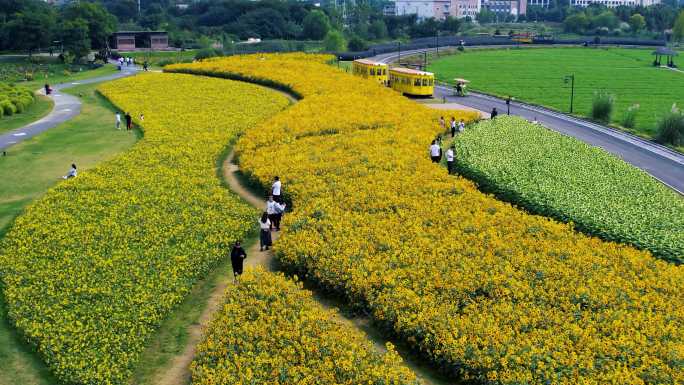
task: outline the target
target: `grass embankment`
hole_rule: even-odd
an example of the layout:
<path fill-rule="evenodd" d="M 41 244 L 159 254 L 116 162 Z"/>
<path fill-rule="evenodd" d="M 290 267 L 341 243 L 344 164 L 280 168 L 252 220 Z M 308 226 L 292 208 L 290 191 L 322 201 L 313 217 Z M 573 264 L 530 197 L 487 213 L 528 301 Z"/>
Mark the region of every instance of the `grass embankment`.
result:
<path fill-rule="evenodd" d="M 61 181 L 60 177 L 66 173 L 70 164 L 75 161 L 80 170 L 87 169 L 109 158 L 133 145 L 139 136 L 139 132 L 132 133 L 114 130 L 114 111 L 112 105 L 102 97 L 94 92 L 96 85 L 82 85 L 64 91 L 75 95 L 82 94 L 82 111 L 80 115 L 69 121 L 42 134 L 10 148 L 6 157 L 0 157 L 0 180 L 7 182 L 0 184 L 0 238 L 5 233 L 12 220 L 31 202 L 42 195 L 47 189 Z M 0 385 L 50 385 L 58 383 L 49 373 L 46 367 L 8 323 L 4 298 L 0 302 Z"/>
<path fill-rule="evenodd" d="M 585 116 L 590 114 L 594 91 L 603 90 L 615 95 L 615 107 L 611 123 L 619 126 L 629 106 L 639 104 L 635 128 L 620 128 L 648 139 L 654 139 L 658 118 L 670 110 L 674 102 L 681 107 L 684 103 L 684 74 L 653 67 L 652 49 L 594 48 L 545 48 L 534 49 L 467 50 L 463 53 L 442 58 L 429 65 L 429 70 L 435 72 L 438 80 L 451 82 L 457 76 L 471 81 L 470 88 L 505 97 L 511 95 L 519 100 L 547 106 L 566 113 L 569 109 L 571 89 L 563 80 L 566 75 L 575 74 L 574 113 Z"/>
<path fill-rule="evenodd" d="M 40 119 L 48 114 L 52 109 L 53 104 L 52 100 L 44 96 L 37 96 L 35 102 L 26 110 L 22 113 L 4 117 L 0 119 L 0 134 L 31 123 Z"/>

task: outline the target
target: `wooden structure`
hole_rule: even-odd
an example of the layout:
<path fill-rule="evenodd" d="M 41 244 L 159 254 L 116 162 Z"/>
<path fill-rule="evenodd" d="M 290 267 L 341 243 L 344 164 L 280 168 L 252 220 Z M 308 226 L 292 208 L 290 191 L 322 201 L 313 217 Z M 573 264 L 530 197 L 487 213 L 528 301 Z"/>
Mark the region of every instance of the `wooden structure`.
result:
<path fill-rule="evenodd" d="M 165 50 L 169 49 L 168 33 L 164 31 L 121 31 L 114 33 L 110 40 L 110 46 L 114 49 L 121 51 L 131 51 L 139 49 Z"/>
<path fill-rule="evenodd" d="M 656 57 L 653 63 L 654 66 L 662 66 L 661 62 L 662 58 L 666 58 L 667 60 L 666 66 L 672 68 L 676 68 L 674 61 L 674 57 L 678 55 L 678 52 L 666 47 L 660 47 L 653 51 L 651 55 L 655 55 Z"/>

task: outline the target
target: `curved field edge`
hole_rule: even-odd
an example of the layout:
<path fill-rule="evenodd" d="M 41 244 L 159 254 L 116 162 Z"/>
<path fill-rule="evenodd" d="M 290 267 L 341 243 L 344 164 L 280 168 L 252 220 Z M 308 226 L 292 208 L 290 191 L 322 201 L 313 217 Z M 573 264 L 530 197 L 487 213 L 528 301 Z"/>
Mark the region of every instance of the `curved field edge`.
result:
<path fill-rule="evenodd" d="M 460 174 L 477 182 L 480 189 L 494 194 L 502 200 L 518 204 L 533 213 L 548 216 L 563 222 L 571 222 L 581 231 L 611 241 L 626 243 L 651 252 L 659 258 L 680 264 L 684 261 L 684 198 L 644 172 L 599 148 L 590 146 L 578 140 L 528 122 L 523 119 L 503 117 L 495 123 L 481 122 L 457 137 L 455 141 L 457 157 L 456 168 Z"/>
<path fill-rule="evenodd" d="M 150 74 L 115 81 L 99 87 L 101 92 L 122 110 L 131 112 L 145 132 L 145 137 L 127 152 L 52 189 L 17 219 L 3 241 L 0 265 L 11 321 L 37 349 L 56 376 L 63 382 L 83 384 L 125 384 L 146 342 L 164 318 L 184 298 L 195 282 L 226 256 L 228 243 L 251 233 L 255 210 L 225 189 L 216 175 L 217 161 L 224 149 L 246 128 L 266 119 L 286 106 L 289 101 L 276 92 L 252 85 L 187 75 Z M 142 112 L 145 121 L 136 119 Z"/>
<path fill-rule="evenodd" d="M 419 350 L 437 366 L 462 379 L 491 384 L 544 383 L 571 384 L 582 382 L 676 383 L 682 381 L 682 342 L 684 273 L 677 267 L 629 247 L 603 241 L 573 231 L 571 227 L 542 217 L 527 214 L 477 191 L 472 183 L 450 175 L 427 160 L 426 147 L 439 131 L 437 116 L 377 85 L 325 67 L 326 57 L 299 55 L 254 55 L 166 67 L 166 71 L 195 71 L 222 76 L 229 72 L 247 78 L 268 78 L 298 89 L 304 97 L 297 105 L 274 117 L 264 126 L 248 131 L 237 143 L 242 169 L 266 186 L 274 175 L 281 175 L 287 195 L 297 206 L 285 219 L 286 230 L 276 246 L 277 258 L 287 268 L 300 273 L 371 312 L 375 320 Z"/>

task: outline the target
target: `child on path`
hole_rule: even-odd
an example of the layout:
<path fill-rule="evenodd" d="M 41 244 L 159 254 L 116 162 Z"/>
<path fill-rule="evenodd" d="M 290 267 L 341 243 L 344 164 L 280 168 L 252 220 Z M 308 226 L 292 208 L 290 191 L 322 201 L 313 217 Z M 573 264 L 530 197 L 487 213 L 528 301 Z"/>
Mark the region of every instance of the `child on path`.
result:
<path fill-rule="evenodd" d="M 460 133 L 464 131 L 465 127 L 465 123 L 463 119 L 461 119 L 458 125 L 458 132 Z"/>
<path fill-rule="evenodd" d="M 497 109 L 496 108 L 495 106 L 492 110 L 491 114 L 490 115 L 490 119 L 493 119 L 497 117 L 498 113 Z"/>

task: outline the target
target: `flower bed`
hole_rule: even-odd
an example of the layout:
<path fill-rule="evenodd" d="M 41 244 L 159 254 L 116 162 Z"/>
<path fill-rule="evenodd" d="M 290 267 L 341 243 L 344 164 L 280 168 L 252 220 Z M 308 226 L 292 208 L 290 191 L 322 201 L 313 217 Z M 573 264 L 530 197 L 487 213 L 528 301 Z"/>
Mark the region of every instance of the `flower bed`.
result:
<path fill-rule="evenodd" d="M 246 271 L 240 279 L 240 283 L 226 290 L 223 305 L 207 330 L 202 342 L 198 345 L 196 357 L 191 366 L 193 385 L 231 384 L 349 384 L 387 384 L 402 385 L 417 384 L 415 375 L 401 364 L 401 358 L 388 343 L 386 354 L 379 354 L 365 336 L 335 318 L 334 312 L 324 310 L 314 301 L 311 292 L 302 289 L 302 284 L 286 279 L 280 274 L 273 274 L 258 270 Z"/>
<path fill-rule="evenodd" d="M 144 129 L 145 137 L 130 150 L 105 164 L 58 185 L 19 216 L 1 243 L 0 270 L 11 320 L 37 349 L 58 378 L 65 383 L 101 385 L 106 384 L 125 384 L 146 342 L 155 329 L 198 280 L 229 253 L 226 244 L 253 231 L 257 212 L 222 186 L 216 170 L 217 163 L 228 145 L 246 128 L 265 120 L 288 104 L 287 99 L 275 92 L 251 85 L 177 74 L 151 74 L 119 80 L 102 85 L 99 90 L 122 110 L 130 112 Z M 137 120 L 142 112 L 145 121 Z"/>
<path fill-rule="evenodd" d="M 364 81 L 322 64 L 328 58 L 293 55 L 254 55 L 172 66 L 168 70 L 245 78 L 260 82 L 277 82 L 296 91 L 303 99 L 296 105 L 243 136 L 237 146 L 242 168 L 265 186 L 277 174 L 296 209 L 285 218 L 285 230 L 275 249 L 283 266 L 304 273 L 318 283 L 344 295 L 352 302 L 371 311 L 374 318 L 456 377 L 494 384 L 601 384 L 610 383 L 673 384 L 684 381 L 684 273 L 681 268 L 654 258 L 649 253 L 579 234 L 569 225 L 526 213 L 478 191 L 472 182 L 450 175 L 427 159 L 427 146 L 438 131 L 434 113 L 368 81 Z M 382 120 L 369 112 L 370 106 L 382 116 Z"/>
<path fill-rule="evenodd" d="M 608 240 L 632 244 L 638 248 L 647 249 L 657 256 L 679 263 L 684 262 L 684 199 L 642 171 L 600 149 L 518 118 L 503 119 L 495 123 L 483 122 L 468 130 L 456 139 L 457 168 L 461 174 L 478 182 L 481 188 L 494 193 L 503 199 L 520 205 L 535 213 L 552 217 L 565 222 L 572 222 L 581 230 Z"/>

